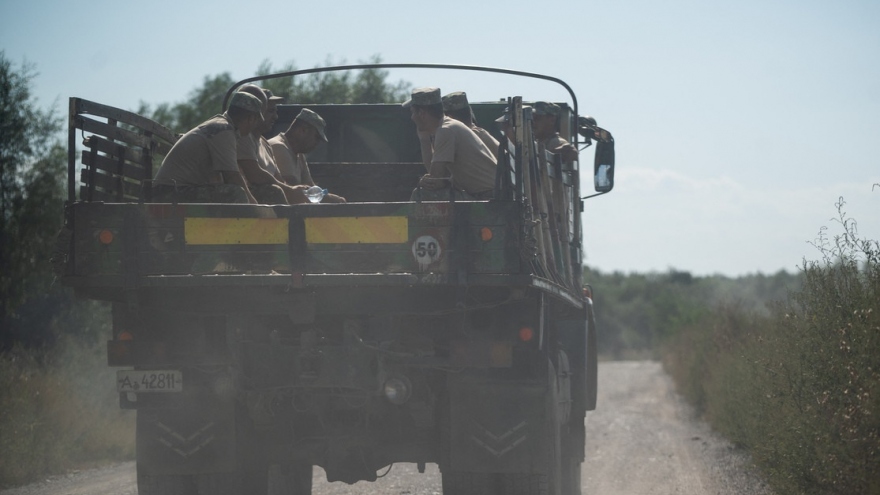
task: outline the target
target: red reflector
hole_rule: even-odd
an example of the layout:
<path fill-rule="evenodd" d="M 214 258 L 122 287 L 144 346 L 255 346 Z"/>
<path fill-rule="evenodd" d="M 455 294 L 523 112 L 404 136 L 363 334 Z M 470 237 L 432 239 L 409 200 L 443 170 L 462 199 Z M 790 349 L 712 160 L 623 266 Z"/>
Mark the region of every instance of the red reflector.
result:
<path fill-rule="evenodd" d="M 526 342 L 531 341 L 534 337 L 534 332 L 532 328 L 528 327 L 522 327 L 519 332 L 519 337 L 521 341 Z"/>
<path fill-rule="evenodd" d="M 481 239 L 485 242 L 491 241 L 493 237 L 493 233 L 491 229 L 487 227 L 484 227 L 480 229 Z"/>
<path fill-rule="evenodd" d="M 118 336 L 117 340 L 124 341 L 132 341 L 133 339 L 133 335 L 127 331 L 122 331 Z"/>
<path fill-rule="evenodd" d="M 107 245 L 113 242 L 114 238 L 114 234 L 109 230 L 104 229 L 99 234 L 99 240 L 102 244 Z"/>

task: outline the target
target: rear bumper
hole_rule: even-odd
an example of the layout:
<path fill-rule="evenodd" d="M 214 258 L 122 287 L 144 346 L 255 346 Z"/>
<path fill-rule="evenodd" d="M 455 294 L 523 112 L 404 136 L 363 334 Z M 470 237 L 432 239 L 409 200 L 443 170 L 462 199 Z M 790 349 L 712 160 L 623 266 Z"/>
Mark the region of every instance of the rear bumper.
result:
<path fill-rule="evenodd" d="M 196 289 L 201 290 L 214 288 L 237 289 L 243 293 L 256 288 L 275 288 L 290 292 L 312 292 L 324 289 L 355 288 L 441 288 L 454 289 L 466 286 L 471 289 L 480 287 L 516 290 L 537 289 L 581 309 L 584 303 L 583 296 L 549 280 L 531 275 L 509 274 L 470 274 L 460 277 L 444 273 L 354 274 L 274 274 L 199 275 L 171 275 L 145 276 L 127 279 L 121 276 L 64 277 L 63 283 L 92 298 L 110 301 L 120 301 L 124 291 L 143 289 Z"/>

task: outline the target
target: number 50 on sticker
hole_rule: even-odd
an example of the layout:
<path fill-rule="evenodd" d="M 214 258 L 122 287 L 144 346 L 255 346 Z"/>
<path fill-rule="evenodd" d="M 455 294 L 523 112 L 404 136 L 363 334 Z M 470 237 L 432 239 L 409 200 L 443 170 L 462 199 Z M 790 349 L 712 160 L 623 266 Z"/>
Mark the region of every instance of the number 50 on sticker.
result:
<path fill-rule="evenodd" d="M 441 258 L 442 254 L 441 246 L 438 240 L 432 236 L 420 236 L 412 243 L 412 253 L 417 263 L 423 268 L 437 261 Z"/>

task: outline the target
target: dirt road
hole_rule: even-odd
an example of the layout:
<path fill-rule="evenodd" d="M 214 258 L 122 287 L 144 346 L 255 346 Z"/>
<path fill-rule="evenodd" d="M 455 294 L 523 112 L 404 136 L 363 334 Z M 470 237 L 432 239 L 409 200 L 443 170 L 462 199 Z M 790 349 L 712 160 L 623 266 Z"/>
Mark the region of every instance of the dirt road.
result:
<path fill-rule="evenodd" d="M 704 424 L 695 420 L 689 408 L 674 392 L 672 382 L 663 372 L 659 362 L 601 362 L 599 369 L 599 410 L 588 414 L 586 461 L 583 468 L 582 485 L 584 494 L 620 495 L 711 494 L 770 494 L 769 489 L 749 470 L 745 457 L 716 435 Z M 136 495 L 134 463 L 125 464 L 53 478 L 37 484 L 10 490 L 0 491 L 0 495 Z M 425 474 L 419 474 L 413 465 L 394 465 L 387 475 L 375 483 L 360 483 L 353 485 L 326 482 L 322 470 L 315 468 L 313 494 L 318 495 L 441 495 L 439 471 L 435 465 L 428 465 Z"/>

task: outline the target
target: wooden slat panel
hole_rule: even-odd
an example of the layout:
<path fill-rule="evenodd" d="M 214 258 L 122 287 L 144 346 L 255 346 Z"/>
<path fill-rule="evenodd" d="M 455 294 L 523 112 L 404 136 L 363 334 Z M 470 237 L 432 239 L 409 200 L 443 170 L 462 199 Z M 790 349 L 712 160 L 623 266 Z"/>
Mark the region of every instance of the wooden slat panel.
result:
<path fill-rule="evenodd" d="M 138 134 L 134 132 L 97 121 L 79 114 L 76 118 L 76 126 L 87 132 L 100 135 L 116 141 L 121 141 L 130 145 L 137 146 L 147 149 L 153 149 L 154 146 L 156 152 L 165 155 L 170 151 L 170 145 L 160 140 L 153 140 L 149 137 Z"/>
<path fill-rule="evenodd" d="M 144 155 L 139 148 L 129 147 L 118 143 L 114 143 L 103 138 L 97 135 L 90 135 L 85 138 L 83 145 L 90 148 L 95 149 L 110 156 L 117 157 L 121 155 L 128 161 L 140 165 L 143 163 Z"/>
<path fill-rule="evenodd" d="M 142 116 L 123 110 L 105 105 L 82 99 L 77 99 L 76 104 L 76 110 L 77 114 L 85 113 L 107 118 L 135 126 L 144 131 L 150 133 L 155 137 L 164 141 L 169 144 L 175 143 L 178 137 L 174 132 L 158 123 Z"/>
<path fill-rule="evenodd" d="M 146 149 L 150 149 L 152 139 L 148 137 L 138 134 L 134 132 L 104 123 L 82 115 L 77 115 L 76 120 L 77 127 L 83 129 L 84 131 L 100 135 L 116 141 L 121 141 L 129 145 L 138 146 Z"/>
<path fill-rule="evenodd" d="M 102 189 L 114 195 L 113 198 L 117 199 L 116 195 L 120 186 L 120 181 L 118 176 L 114 176 L 106 175 L 97 171 L 93 174 L 89 169 L 84 168 L 81 172 L 81 180 L 83 184 L 91 185 Z M 142 190 L 141 184 L 125 181 L 121 181 L 124 195 L 134 198 L 141 198 Z"/>
<path fill-rule="evenodd" d="M 89 151 L 85 151 L 82 156 L 82 160 L 83 164 L 105 171 L 109 174 L 115 175 L 119 173 L 119 165 L 118 160 L 114 157 L 110 157 L 98 155 L 96 156 Z M 133 179 L 139 182 L 147 178 L 145 170 L 140 166 L 131 164 L 127 162 L 123 162 L 123 166 L 122 175 L 129 179 Z"/>

